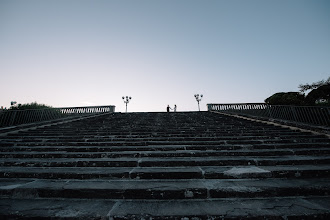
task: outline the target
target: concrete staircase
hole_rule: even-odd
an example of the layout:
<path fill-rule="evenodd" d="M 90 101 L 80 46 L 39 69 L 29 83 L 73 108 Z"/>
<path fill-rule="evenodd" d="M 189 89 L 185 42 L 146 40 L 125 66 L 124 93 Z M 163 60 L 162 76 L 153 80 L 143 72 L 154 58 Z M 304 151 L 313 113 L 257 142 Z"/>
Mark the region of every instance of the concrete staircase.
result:
<path fill-rule="evenodd" d="M 43 126 L 18 132 L 11 132 L 0 137 L 0 219 L 7 219 L 185 219 L 330 219 L 330 141 L 327 136 L 209 112 L 179 112 L 177 113 L 111 113 L 88 119 Z"/>

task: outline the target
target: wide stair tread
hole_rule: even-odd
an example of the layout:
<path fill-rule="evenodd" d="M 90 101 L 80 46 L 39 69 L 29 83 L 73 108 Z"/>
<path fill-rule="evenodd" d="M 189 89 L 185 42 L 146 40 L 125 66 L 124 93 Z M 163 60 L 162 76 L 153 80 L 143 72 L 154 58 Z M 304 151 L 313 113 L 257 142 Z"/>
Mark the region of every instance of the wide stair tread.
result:
<path fill-rule="evenodd" d="M 231 166 L 207 166 L 185 167 L 85 167 L 82 169 L 79 167 L 1 167 L 0 172 L 0 178 L 27 178 L 50 179 L 126 179 L 229 179 L 262 178 L 307 178 L 330 177 L 330 165 L 326 164 L 324 165 L 320 165 L 301 165 L 257 166 L 235 166 L 234 168 Z"/>
<path fill-rule="evenodd" d="M 315 179 L 269 179 L 213 179 L 193 180 L 195 181 L 181 179 L 173 180 L 91 180 L 49 180 L 21 179 L 1 179 L 0 184 L 0 194 L 2 197 L 29 198 L 47 198 L 51 197 L 56 198 L 87 198 L 92 199 L 96 198 L 111 199 L 204 199 L 221 198 L 242 197 L 253 198 L 257 197 L 300 196 L 325 196 L 330 193 L 329 178 Z"/>
<path fill-rule="evenodd" d="M 2 207 L 2 219 L 103 219 L 123 220 L 124 219 L 224 219 L 325 219 L 329 219 L 330 215 L 329 211 L 330 207 L 330 198 L 321 196 L 301 197 L 296 197 L 256 198 L 234 198 L 197 200 L 138 200 L 140 199 L 133 200 L 85 199 L 74 199 L 70 198 L 60 199 L 55 198 L 23 199 L 8 199 L 4 198 L 0 200 L 0 207 Z"/>

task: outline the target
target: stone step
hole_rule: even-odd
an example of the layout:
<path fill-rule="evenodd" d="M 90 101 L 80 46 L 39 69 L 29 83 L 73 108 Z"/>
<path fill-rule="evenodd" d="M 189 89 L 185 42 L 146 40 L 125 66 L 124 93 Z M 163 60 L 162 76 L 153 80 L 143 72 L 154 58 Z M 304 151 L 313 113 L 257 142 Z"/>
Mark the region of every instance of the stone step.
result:
<path fill-rule="evenodd" d="M 135 143 L 147 145 L 162 145 L 170 143 L 174 144 L 189 145 L 203 145 L 226 144 L 254 144 L 271 143 L 275 144 L 282 143 L 329 143 L 329 140 L 326 138 L 304 138 L 300 137 L 298 138 L 293 136 L 289 137 L 274 138 L 272 137 L 241 137 L 237 136 L 235 137 L 185 137 L 181 138 L 177 137 L 169 138 L 109 138 L 106 139 L 102 138 L 86 138 L 76 139 L 78 138 L 66 139 L 59 138 L 55 139 L 54 138 L 32 139 L 16 139 L 10 140 L 6 139 L 2 139 L 2 143 L 12 143 L 15 145 L 22 145 L 22 144 L 30 146 L 43 144 L 49 144 L 47 143 L 62 145 L 89 145 L 91 144 L 98 145 L 102 144 L 109 145 L 110 143 L 114 145 L 125 145 L 123 144 L 131 145 Z"/>
<path fill-rule="evenodd" d="M 17 146 L 9 145 L 11 146 L 6 146 L 0 147 L 0 152 L 13 152 L 18 151 L 16 152 L 23 151 L 55 151 L 78 152 L 112 152 L 135 151 L 168 151 L 183 150 L 187 149 L 185 145 L 167 145 L 159 146 L 161 145 L 153 146 L 140 146 L 142 145 L 136 146 L 51 146 L 47 145 L 43 146 Z M 206 149 L 205 147 L 201 146 L 198 149 L 196 146 L 196 150 L 202 149 Z M 322 146 L 324 145 L 319 145 Z"/>
<path fill-rule="evenodd" d="M 111 158 L 132 157 L 136 158 L 153 157 L 157 157 L 161 158 L 166 157 L 201 157 L 234 156 L 270 156 L 293 155 L 330 155 L 330 148 L 316 148 L 312 149 L 308 148 L 292 149 L 283 149 L 251 150 L 248 149 L 244 150 L 176 150 L 160 151 L 160 152 L 150 149 L 143 151 L 139 150 L 139 151 L 130 150 L 132 151 L 106 152 L 103 151 L 99 152 L 95 151 L 87 152 L 80 152 L 76 150 L 75 152 L 68 152 L 65 148 L 59 149 L 56 151 L 47 151 L 47 149 L 40 149 L 37 152 L 36 149 L 24 149 L 29 151 L 1 152 L 0 153 L 0 158 Z"/>
<path fill-rule="evenodd" d="M 214 199 L 196 200 L 129 200 L 81 199 L 71 199 L 41 198 L 33 200 L 29 199 L 17 199 L 0 198 L 0 219 L 85 219 L 89 220 L 102 219 L 118 220 L 129 219 L 179 219 L 186 220 L 191 219 L 196 220 L 205 219 L 209 220 L 214 219 L 313 219 L 330 219 L 330 201 L 329 197 L 315 196 L 308 197 L 299 197 L 239 198 Z"/>
<path fill-rule="evenodd" d="M 209 141 L 202 141 L 204 142 L 198 141 L 170 141 L 171 144 L 177 145 L 181 144 L 182 145 L 200 145 L 231 144 L 272 144 L 289 143 L 287 144 L 300 142 L 303 143 L 329 143 L 329 139 L 324 138 L 314 139 L 293 139 L 289 138 L 291 139 L 268 139 L 248 140 L 229 140 Z M 169 141 L 148 141 L 144 144 L 151 145 L 164 145 L 169 144 Z M 89 142 L 97 145 L 99 143 L 97 142 Z M 123 141 L 123 143 L 117 142 L 119 144 L 125 144 Z M 77 143 L 80 144 L 87 144 L 85 143 Z M 104 142 L 105 145 L 108 142 Z M 116 142 L 113 143 L 116 144 Z"/>
<path fill-rule="evenodd" d="M 0 178 L 27 178 L 50 179 L 135 179 L 226 179 L 267 178 L 330 178 L 330 165 L 296 165 L 294 166 L 241 166 L 231 167 L 227 166 L 219 167 L 212 166 L 190 167 L 115 167 L 117 168 L 109 167 L 84 167 L 83 169 L 79 167 L 0 167 Z"/>
<path fill-rule="evenodd" d="M 37 138 L 43 138 L 47 137 L 52 138 L 70 138 L 74 137 L 78 138 L 93 137 L 104 137 L 121 138 L 132 137 L 136 138 L 155 137 L 208 137 L 208 136 L 212 137 L 216 136 L 220 137 L 233 136 L 273 136 L 301 136 L 303 137 L 308 136 L 319 137 L 323 137 L 323 135 L 318 135 L 307 132 L 299 132 L 291 130 L 282 130 L 284 131 L 272 130 L 265 131 L 246 129 L 240 129 L 235 131 L 223 130 L 225 129 L 217 130 L 211 130 L 209 129 L 202 132 L 195 132 L 182 130 L 178 129 L 174 131 L 165 131 L 161 132 L 156 130 L 145 132 L 139 132 L 125 131 L 119 132 L 98 130 L 90 131 L 81 131 L 73 132 L 72 130 L 64 132 L 62 129 L 58 129 L 53 131 L 37 130 L 33 130 L 17 133 L 12 133 L 5 137 L 7 139 L 11 139 L 22 138 L 26 139 Z"/>
<path fill-rule="evenodd" d="M 47 138 L 47 137 L 56 139 L 57 138 L 87 138 L 85 137 L 94 138 L 144 138 L 157 137 L 161 138 L 172 137 L 233 137 L 239 136 L 246 137 L 252 136 L 250 137 L 262 136 L 260 137 L 276 136 L 274 137 L 282 136 L 286 137 L 290 136 L 297 137 L 325 137 L 322 135 L 318 135 L 305 132 L 306 133 L 300 133 L 292 131 L 262 131 L 264 132 L 253 131 L 250 129 L 245 131 L 241 129 L 236 131 L 231 132 L 222 130 L 220 131 L 205 131 L 201 132 L 185 131 L 181 131 L 179 129 L 174 132 L 168 131 L 161 132 L 157 131 L 139 132 L 125 131 L 121 132 L 117 131 L 115 135 L 109 131 L 104 131 L 84 132 L 68 132 L 59 131 L 60 133 L 55 132 L 36 131 L 32 132 L 32 130 L 18 133 L 13 133 L 3 138 L 10 139 L 22 139 L 43 138 Z"/>
<path fill-rule="evenodd" d="M 249 136 L 250 135 L 254 136 L 256 135 L 261 136 L 265 136 L 269 135 L 273 136 L 286 135 L 312 135 L 312 133 L 308 132 L 301 132 L 294 130 L 287 129 L 285 130 L 279 130 L 277 129 L 264 131 L 266 130 L 254 129 L 256 130 L 240 128 L 235 130 L 217 129 L 212 129 L 208 128 L 202 132 L 196 132 L 179 128 L 173 131 L 165 130 L 164 131 L 154 130 L 146 132 L 134 132 L 126 130 L 122 131 L 100 129 L 81 131 L 82 130 L 72 131 L 72 129 L 66 131 L 57 127 L 57 129 L 49 130 L 49 131 L 44 129 L 36 130 L 23 131 L 18 133 L 11 133 L 6 136 L 6 138 L 22 138 L 45 137 L 45 136 L 52 137 L 56 137 L 60 136 L 65 137 L 80 137 L 91 136 L 89 137 L 98 136 L 106 136 L 122 137 L 133 136 L 140 137 L 161 136 L 165 137 L 172 136 L 188 136 L 195 135 L 199 136 L 203 135 L 220 136 L 245 135 Z M 317 135 L 313 134 L 315 136 L 321 136 Z"/>
<path fill-rule="evenodd" d="M 108 213 L 118 202 L 114 200 L 88 199 L 68 199 L 70 198 L 62 199 L 51 198 L 25 199 L 17 199 L 11 198 L 11 199 L 0 197 L 0 219 L 7 220 L 22 219 L 27 220 L 36 219 L 40 219 L 75 220 L 102 220 L 109 219 Z"/>
<path fill-rule="evenodd" d="M 200 158 L 196 157 L 164 158 L 123 158 L 56 158 L 52 159 L 48 158 L 0 158 L 0 166 L 24 166 L 33 167 L 31 166 L 40 167 L 174 167 L 178 166 L 182 167 L 193 166 L 244 166 L 248 165 L 261 166 L 294 165 L 307 165 L 326 164 L 330 164 L 330 156 L 271 156 L 273 157 L 265 156 L 252 157 L 244 156 L 236 156 L 232 157 L 214 157 Z"/>
<path fill-rule="evenodd" d="M 294 143 L 286 144 L 288 143 L 274 144 L 234 144 L 212 145 L 150 145 L 146 146 L 140 145 L 124 146 L 126 145 L 120 146 L 113 145 L 109 146 L 103 146 L 97 145 L 83 146 L 49 145 L 49 144 L 33 146 L 25 146 L 24 143 L 15 145 L 11 143 L 7 144 L 3 143 L 3 144 L 0 148 L 0 152 L 29 151 L 52 151 L 81 152 L 110 152 L 133 151 L 166 151 L 189 150 L 197 150 L 201 151 L 212 150 L 220 151 L 233 150 L 261 150 L 259 151 L 268 150 L 288 150 L 307 149 L 305 148 L 314 149 L 330 149 L 330 143 Z"/>
<path fill-rule="evenodd" d="M 253 157 L 241 156 L 243 157 L 234 156 L 236 157 L 219 157 L 197 158 L 192 157 L 188 158 L 183 157 L 181 158 L 141 158 L 138 162 L 138 166 L 143 167 L 151 167 L 160 166 L 164 167 L 181 166 L 242 166 L 246 165 L 265 166 L 290 165 L 301 165 L 329 164 L 330 160 L 330 156 L 277 156 L 269 157 L 265 156 Z"/>
<path fill-rule="evenodd" d="M 287 143 L 285 144 L 306 143 L 329 143 L 329 139 L 323 138 L 317 139 L 269 139 L 247 140 L 229 140 L 207 141 L 196 141 L 192 140 L 188 141 L 184 140 L 180 141 L 174 141 L 170 140 L 164 141 L 133 141 L 135 140 L 127 141 L 84 141 L 78 140 L 70 142 L 67 142 L 59 140 L 57 141 L 45 140 L 26 142 L 19 142 L 21 141 L 13 142 L 9 142 L 3 141 L 2 147 L 3 146 L 13 145 L 18 146 L 43 146 L 47 145 L 52 146 L 109 146 L 134 146 L 134 145 L 138 146 L 159 145 L 204 145 L 218 145 L 235 144 L 233 145 L 242 144 L 248 144 L 252 145 L 263 144 L 280 144 Z"/>
<path fill-rule="evenodd" d="M 201 137 L 197 136 L 177 137 L 156 137 L 158 136 L 150 137 L 121 137 L 123 138 L 115 137 L 66 137 L 48 137 L 14 138 L 9 139 L 7 138 L 2 138 L 3 141 L 12 142 L 72 142 L 80 141 L 89 142 L 106 142 L 110 141 L 115 142 L 120 142 L 143 141 L 147 142 L 150 141 L 210 141 L 221 141 L 226 140 L 228 141 L 233 140 L 237 141 L 258 140 L 262 141 L 265 140 L 271 140 L 269 141 L 276 140 L 287 140 L 293 139 L 297 142 L 303 142 L 309 139 L 314 139 L 318 141 L 326 138 L 321 137 L 316 137 L 312 138 L 311 136 L 305 135 L 297 136 L 299 135 L 293 135 L 277 137 L 267 136 L 242 136 L 238 135 L 234 136 L 225 136 L 217 137 L 205 136 Z"/>
<path fill-rule="evenodd" d="M 184 219 L 182 220 L 191 219 L 264 219 L 329 219 L 330 215 L 329 211 L 330 205 L 330 200 L 326 197 L 290 197 L 280 198 L 276 197 L 274 198 L 246 198 L 224 199 L 198 200 L 197 201 L 187 200 L 154 201 L 150 200 L 142 200 L 138 202 L 134 201 L 118 201 L 111 210 L 108 215 L 110 219 Z"/>
<path fill-rule="evenodd" d="M 315 179 L 225 179 L 217 180 L 213 179 L 193 180 L 121 180 L 62 180 L 30 179 L 6 179 L 4 178 L 0 180 L 0 196 L 11 198 L 19 198 L 23 199 L 30 198 L 65 198 L 98 199 L 196 199 L 231 198 L 247 198 L 270 197 L 293 196 L 326 196 L 330 194 L 329 178 Z"/>
<path fill-rule="evenodd" d="M 196 118 L 192 121 L 171 121 L 173 120 L 166 121 L 166 118 L 160 116 L 161 121 L 159 123 L 150 121 L 144 118 L 140 118 L 145 122 L 140 124 L 137 120 L 133 123 L 126 117 L 125 121 L 119 122 L 117 117 L 112 118 L 108 118 L 102 117 L 101 121 L 84 120 L 63 124 L 59 124 L 49 127 L 44 127 L 44 131 L 52 131 L 60 128 L 65 131 L 69 131 L 73 128 L 80 127 L 80 130 L 90 130 L 87 128 L 96 128 L 97 130 L 101 129 L 112 130 L 116 129 L 118 130 L 130 128 L 140 131 L 156 128 L 159 130 L 166 128 L 173 130 L 179 128 L 190 130 L 194 129 L 201 130 L 206 128 L 215 129 L 219 129 L 219 126 L 225 129 L 232 129 L 246 127 L 260 127 L 264 130 L 268 129 L 272 129 L 285 130 L 281 127 L 268 124 L 262 124 L 258 122 L 242 120 L 236 118 L 229 121 L 224 120 L 220 122 L 218 121 L 203 120 Z M 107 124 L 110 120 L 112 124 Z M 160 128 L 159 125 L 163 125 Z"/>
<path fill-rule="evenodd" d="M 203 131 L 212 130 L 218 131 L 223 130 L 236 130 L 250 128 L 259 128 L 263 131 L 270 130 L 284 131 L 289 129 L 278 126 L 251 121 L 248 121 L 243 119 L 233 118 L 229 121 L 222 118 L 219 120 L 210 120 L 200 119 L 196 117 L 191 121 L 178 121 L 168 120 L 160 115 L 159 117 L 160 121 L 159 122 L 149 121 L 145 118 L 139 118 L 145 122 L 140 124 L 137 120 L 131 122 L 127 116 L 124 121 L 120 121 L 115 117 L 112 118 L 100 117 L 101 120 L 97 121 L 89 120 L 83 120 L 64 124 L 60 124 L 52 126 L 47 126 L 42 128 L 38 128 L 31 132 L 39 131 L 41 130 L 47 132 L 56 132 L 60 130 L 64 132 L 71 132 L 74 130 L 91 132 L 103 130 L 112 132 L 121 131 L 127 132 L 127 130 L 132 130 L 140 132 L 153 130 L 162 131 L 177 131 L 178 129 L 190 131 L 191 130 L 205 130 Z"/>

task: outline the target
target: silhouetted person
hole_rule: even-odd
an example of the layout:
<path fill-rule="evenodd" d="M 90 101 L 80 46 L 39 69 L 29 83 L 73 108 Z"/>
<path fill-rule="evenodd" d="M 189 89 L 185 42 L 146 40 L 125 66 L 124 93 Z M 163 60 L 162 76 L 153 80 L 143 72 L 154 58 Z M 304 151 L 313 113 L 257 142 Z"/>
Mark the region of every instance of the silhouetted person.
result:
<path fill-rule="evenodd" d="M 171 109 L 169 105 L 167 107 L 167 112 L 170 112 Z"/>
<path fill-rule="evenodd" d="M 174 106 L 174 112 L 176 112 L 177 108 L 176 103 Z"/>

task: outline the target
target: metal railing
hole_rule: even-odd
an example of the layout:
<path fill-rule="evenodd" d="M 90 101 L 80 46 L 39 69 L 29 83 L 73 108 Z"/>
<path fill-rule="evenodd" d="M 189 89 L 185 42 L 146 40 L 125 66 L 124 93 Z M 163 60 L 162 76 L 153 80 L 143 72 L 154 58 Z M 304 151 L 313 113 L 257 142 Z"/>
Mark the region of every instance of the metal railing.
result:
<path fill-rule="evenodd" d="M 209 111 L 216 111 L 228 113 L 232 113 L 241 115 L 262 117 L 266 118 L 282 120 L 295 122 L 307 124 L 325 126 L 330 127 L 330 107 L 322 106 L 300 106 L 278 105 L 269 105 L 265 103 L 240 103 L 238 104 L 207 104 Z"/>
<path fill-rule="evenodd" d="M 0 127 L 6 127 L 19 125 L 50 120 L 58 119 L 67 117 L 72 116 L 78 116 L 101 113 L 110 112 L 115 112 L 115 106 L 89 106 L 87 107 L 75 107 L 53 108 L 42 109 L 22 110 L 0 110 Z"/>

